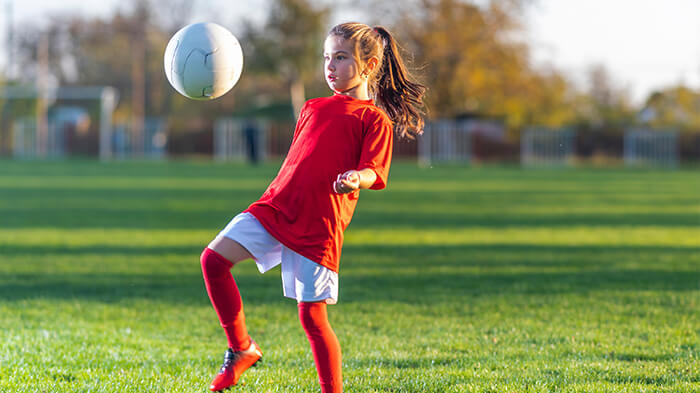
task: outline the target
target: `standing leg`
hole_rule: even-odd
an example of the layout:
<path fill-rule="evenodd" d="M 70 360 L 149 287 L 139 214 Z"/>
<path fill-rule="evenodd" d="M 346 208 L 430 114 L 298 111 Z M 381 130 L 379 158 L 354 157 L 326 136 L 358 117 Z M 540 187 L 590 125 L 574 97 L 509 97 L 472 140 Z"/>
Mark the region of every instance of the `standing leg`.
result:
<path fill-rule="evenodd" d="M 315 303 L 307 302 L 300 302 L 298 305 L 300 322 L 305 331 L 312 350 L 322 390 L 322 393 L 339 393 L 343 392 L 342 375 L 341 349 L 336 336 L 327 318 L 327 305 L 322 302 Z"/>
<path fill-rule="evenodd" d="M 262 357 L 262 352 L 255 342 L 249 337 L 245 323 L 245 319 L 241 297 L 230 270 L 235 264 L 251 256 L 239 243 L 227 238 L 216 238 L 203 252 L 200 258 L 204 279 L 208 294 L 226 334 L 229 346 L 225 355 L 224 364 L 210 385 L 210 390 L 219 391 L 237 384 L 238 380 L 243 372 L 257 362 Z"/>

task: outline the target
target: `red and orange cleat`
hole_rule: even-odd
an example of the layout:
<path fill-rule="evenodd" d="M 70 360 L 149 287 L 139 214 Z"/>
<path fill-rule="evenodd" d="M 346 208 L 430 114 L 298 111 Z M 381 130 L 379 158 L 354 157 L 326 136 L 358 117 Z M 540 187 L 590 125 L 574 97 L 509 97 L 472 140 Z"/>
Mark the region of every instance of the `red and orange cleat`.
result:
<path fill-rule="evenodd" d="M 228 349 L 225 354 L 224 362 L 219 372 L 211 383 L 210 388 L 211 391 L 220 391 L 232 386 L 236 385 L 243 372 L 252 366 L 255 366 L 262 356 L 262 351 L 255 341 L 251 340 L 251 345 L 247 350 L 234 352 L 232 349 Z"/>

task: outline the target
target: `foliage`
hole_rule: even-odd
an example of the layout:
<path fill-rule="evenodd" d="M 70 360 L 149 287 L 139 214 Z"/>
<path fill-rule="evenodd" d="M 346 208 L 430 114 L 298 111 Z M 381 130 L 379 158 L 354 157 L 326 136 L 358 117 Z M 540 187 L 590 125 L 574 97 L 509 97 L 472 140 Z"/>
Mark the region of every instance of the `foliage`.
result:
<path fill-rule="evenodd" d="M 626 93 L 623 89 L 616 86 L 608 70 L 602 65 L 598 64 L 590 67 L 587 74 L 589 81 L 587 94 L 582 94 L 577 104 L 577 113 L 579 122 L 589 124 L 597 127 L 604 126 L 612 127 L 632 124 L 635 120 L 634 116 L 635 114 L 628 102 L 628 98 Z"/>
<path fill-rule="evenodd" d="M 653 93 L 647 100 L 642 116 L 644 121 L 650 125 L 655 127 L 664 128 L 674 127 L 684 130 L 696 130 L 700 129 L 700 93 L 692 90 L 684 86 L 676 86 Z"/>
<path fill-rule="evenodd" d="M 477 114 L 502 118 L 512 131 L 528 125 L 560 126 L 575 123 L 591 127 L 618 127 L 635 122 L 640 108 L 633 108 L 624 89 L 616 86 L 613 76 L 601 65 L 591 66 L 586 86 L 578 87 L 559 69 L 532 64 L 530 44 L 523 38 L 527 31 L 522 20 L 523 11 L 533 3 L 528 0 L 467 1 L 463 0 L 406 0 L 399 8 L 394 1 L 311 2 L 307 0 L 275 0 L 271 2 L 267 19 L 262 25 L 245 20 L 240 35 L 245 55 L 244 75 L 232 92 L 213 102 L 194 102 L 176 94 L 163 75 L 162 57 L 167 42 L 174 32 L 187 22 L 195 3 L 185 0 L 173 0 L 164 8 L 160 0 L 134 1 L 106 18 L 61 15 L 53 17 L 46 26 L 23 25 L 18 33 L 19 45 L 18 61 L 24 83 L 31 84 L 36 78 L 36 46 L 43 35 L 50 40 L 50 68 L 54 85 L 112 85 L 120 91 L 120 101 L 115 118 L 119 123 L 128 121 L 137 109 L 131 104 L 135 69 L 140 61 L 135 51 L 145 50 L 145 112 L 147 116 L 168 116 L 172 130 L 179 131 L 211 124 L 211 119 L 232 114 L 263 113 L 266 106 L 281 108 L 290 101 L 297 112 L 306 97 L 329 94 L 322 77 L 320 53 L 329 20 L 350 10 L 354 16 L 364 11 L 367 18 L 390 28 L 404 46 L 422 80 L 429 88 L 426 100 L 431 117 L 452 117 L 467 114 Z M 654 115 L 648 125 L 699 129 L 697 97 L 700 93 L 682 86 L 662 90 L 649 98 L 645 109 Z"/>
<path fill-rule="evenodd" d="M 322 71 L 320 61 L 325 30 L 329 12 L 327 8 L 314 7 L 306 0 L 277 0 L 272 5 L 266 23 L 262 26 L 258 27 L 251 23 L 247 23 L 243 38 L 250 50 L 248 52 L 252 71 L 275 76 L 280 82 L 288 85 L 294 109 L 294 114 L 298 114 L 305 100 L 304 83 L 311 81 L 317 81 Z"/>
<path fill-rule="evenodd" d="M 528 44 L 517 38 L 523 29 L 515 12 L 517 8 L 507 7 L 501 2 L 493 2 L 487 7 L 457 0 L 420 1 L 419 12 L 411 10 L 400 15 L 395 23 L 396 32 L 405 40 L 406 49 L 415 55 L 414 63 L 419 66 L 429 87 L 428 102 L 433 117 L 447 117 L 474 112 L 505 118 L 508 125 L 516 127 L 534 123 L 556 126 L 571 121 L 574 117 L 571 101 L 571 88 L 565 78 L 556 70 L 538 71 L 530 64 Z"/>

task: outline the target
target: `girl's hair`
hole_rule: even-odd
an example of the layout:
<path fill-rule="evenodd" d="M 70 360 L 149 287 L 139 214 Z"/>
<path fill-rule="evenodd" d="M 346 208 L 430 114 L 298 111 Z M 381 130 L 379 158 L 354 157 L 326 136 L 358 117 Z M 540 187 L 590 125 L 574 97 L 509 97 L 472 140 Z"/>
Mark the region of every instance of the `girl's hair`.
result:
<path fill-rule="evenodd" d="M 353 43 L 355 50 L 355 57 L 361 65 L 366 63 L 370 58 L 375 57 L 379 60 L 378 65 L 368 76 L 369 93 L 374 97 L 379 107 L 383 109 L 394 123 L 395 132 L 400 136 L 413 139 L 423 133 L 424 122 L 422 118 L 423 98 L 426 86 L 412 80 L 411 76 L 402 59 L 396 42 L 390 33 L 384 27 L 378 26 L 374 28 L 362 23 L 343 23 L 332 28 L 329 34 L 340 37 Z"/>

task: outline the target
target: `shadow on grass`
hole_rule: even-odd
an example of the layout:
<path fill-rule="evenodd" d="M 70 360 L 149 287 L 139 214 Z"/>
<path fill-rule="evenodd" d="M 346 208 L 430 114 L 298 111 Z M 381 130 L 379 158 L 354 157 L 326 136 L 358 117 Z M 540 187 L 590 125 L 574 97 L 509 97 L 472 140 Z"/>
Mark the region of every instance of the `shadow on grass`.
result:
<path fill-rule="evenodd" d="M 525 226 L 530 227 L 619 226 L 685 227 L 700 225 L 700 215 L 684 213 L 626 213 L 622 214 L 604 213 L 569 213 L 565 212 L 561 213 L 506 214 L 454 213 L 422 211 L 407 213 L 377 213 L 370 217 L 361 215 L 353 219 L 353 225 L 379 229 L 394 228 L 433 228 L 437 229 L 473 227 L 488 228 L 499 228 Z"/>
<path fill-rule="evenodd" d="M 408 268 L 412 267 L 422 269 L 444 267 L 474 267 L 487 269 L 500 268 L 534 268 L 587 269 L 612 268 L 633 263 L 647 263 L 651 262 L 655 265 L 657 261 L 671 257 L 676 261 L 688 262 L 694 260 L 700 263 L 700 247 L 658 246 L 639 245 L 627 246 L 602 246 L 534 245 L 500 244 L 496 243 L 484 245 L 407 245 L 393 246 L 371 245 L 344 245 L 341 269 L 350 268 L 358 270 L 365 266 L 376 268 L 390 268 Z"/>
<path fill-rule="evenodd" d="M 418 357 L 398 359 L 385 357 L 381 358 L 367 357 L 351 358 L 342 360 L 352 369 L 365 369 L 369 367 L 394 368 L 399 369 L 428 369 L 432 367 L 466 365 L 467 361 L 467 357 L 447 356 L 434 356 Z"/>
<path fill-rule="evenodd" d="M 680 382 L 695 383 L 700 382 L 700 376 L 689 374 L 685 374 L 675 375 L 671 374 L 659 375 L 646 375 L 639 373 L 630 375 L 630 373 L 607 371 L 603 379 L 611 383 L 624 385 L 636 383 L 639 384 L 657 386 L 666 386 L 675 385 Z"/>
<path fill-rule="evenodd" d="M 641 353 L 618 353 L 612 352 L 605 355 L 604 358 L 608 360 L 614 360 L 628 362 L 665 362 L 673 359 L 673 358 L 677 356 L 671 353 L 657 354 L 652 355 Z"/>
<path fill-rule="evenodd" d="M 695 201 L 692 193 L 687 192 L 674 199 L 636 198 L 607 201 L 597 193 L 588 200 L 581 201 L 568 199 L 540 200 L 541 193 L 518 192 L 517 196 L 492 192 L 441 195 L 432 190 L 424 196 L 409 192 L 398 193 L 362 202 L 353 220 L 353 227 L 366 226 L 379 229 L 392 228 L 461 228 L 467 225 L 476 227 L 495 228 L 518 226 L 631 226 L 642 225 L 671 227 L 700 225 L 700 213 L 658 211 L 658 205 L 693 208 Z M 77 190 L 71 187 L 46 189 L 2 189 L 0 216 L 0 228 L 50 227 L 70 229 L 98 227 L 105 228 L 184 229 L 210 229 L 241 211 L 258 198 L 264 189 L 234 189 L 161 188 L 151 189 L 113 189 L 101 188 Z M 513 205 L 516 198 L 518 206 L 531 206 L 537 209 L 504 213 L 493 207 Z M 396 211 L 385 207 L 410 206 L 429 197 L 431 204 L 420 204 L 408 214 L 404 211 Z M 624 207 L 630 204 L 649 211 L 619 212 L 616 207 Z M 609 211 L 587 211 L 585 207 L 599 207 L 608 206 Z M 483 206 L 492 208 L 485 212 L 474 210 L 472 206 Z M 542 211 L 542 206 L 549 207 L 552 211 Z"/>
<path fill-rule="evenodd" d="M 601 290 L 698 291 L 700 272 L 682 266 L 674 268 L 669 263 L 688 264 L 688 260 L 697 259 L 698 248 L 664 247 L 539 247 L 504 245 L 474 246 L 416 246 L 410 247 L 346 246 L 346 263 L 341 266 L 341 296 L 344 302 L 365 302 L 380 299 L 408 303 L 449 302 L 470 297 L 501 295 L 584 293 Z M 18 266 L 14 269 L 4 260 L 0 280 L 0 300 L 16 300 L 37 298 L 58 299 L 84 298 L 107 302 L 138 298 L 178 303 L 208 303 L 198 264 L 199 247 L 86 247 L 80 248 L 3 246 L 0 250 L 4 256 L 20 258 L 31 257 L 31 266 Z M 261 303 L 278 301 L 281 297 L 279 269 L 260 276 L 248 261 L 246 266 L 233 269 L 235 276 L 246 302 Z M 192 254 L 192 265 L 185 262 L 182 269 L 160 264 L 157 255 Z M 100 260 L 85 262 L 85 255 L 124 256 L 124 263 L 107 266 Z M 74 269 L 50 265 L 53 257 L 74 257 L 81 265 Z M 149 256 L 145 261 L 134 256 Z M 660 269 L 659 263 L 667 263 Z"/>
<path fill-rule="evenodd" d="M 191 254 L 194 262 L 207 244 L 194 246 L 151 246 L 147 247 L 139 246 L 129 247 L 105 245 L 93 245 L 89 246 L 75 247 L 60 245 L 44 245 L 38 246 L 0 245 L 0 255 L 9 256 L 31 257 L 54 256 L 70 256 L 79 257 L 89 255 L 112 256 L 117 256 L 122 255 L 126 257 L 141 256 L 145 256 L 186 255 Z M 158 269 L 154 265 L 153 270 Z"/>
<path fill-rule="evenodd" d="M 249 203 L 232 203 L 192 201 L 191 206 L 203 205 L 201 208 L 185 211 L 163 205 L 146 210 L 121 207 L 117 199 L 115 204 L 95 207 L 68 208 L 38 207 L 24 208 L 17 206 L 7 209 L 0 209 L 0 228 L 22 228 L 49 227 L 63 229 L 98 228 L 181 229 L 212 229 L 231 218 L 247 207 Z M 409 214 L 384 212 L 370 215 L 359 215 L 353 219 L 352 228 L 365 227 L 380 229 L 443 229 L 471 227 L 488 228 L 499 228 L 525 226 L 532 227 L 611 226 L 625 226 L 684 227 L 700 225 L 700 215 L 681 213 L 646 213 L 624 214 L 562 213 L 521 215 L 509 214 L 451 213 L 423 211 Z M 143 204 L 157 204 L 157 197 Z M 256 199 L 251 196 L 250 203 Z"/>
<path fill-rule="evenodd" d="M 82 299 L 106 303 L 116 303 L 124 300 L 139 299 L 151 300 L 160 303 L 186 305 L 209 305 L 209 301 L 201 274 L 194 272 L 186 274 L 172 274 L 156 273 L 150 274 L 86 273 L 48 274 L 19 274 L 4 278 L 8 281 L 0 281 L 0 301 L 9 301 L 35 299 L 56 300 L 69 300 Z M 271 280 L 272 277 L 257 277 L 253 279 L 249 276 L 243 280 L 239 277 L 238 284 L 246 303 L 266 303 L 279 301 L 281 297 L 281 287 L 278 280 Z"/>
<path fill-rule="evenodd" d="M 452 266 L 494 268 L 499 267 L 542 267 L 547 268 L 556 267 L 569 269 L 574 268 L 586 269 L 600 266 L 611 267 L 634 261 L 650 261 L 671 257 L 686 260 L 693 257 L 700 263 L 700 247 L 648 246 L 643 245 L 627 246 L 567 246 L 495 244 L 481 245 L 402 245 L 398 246 L 364 245 L 344 245 L 341 270 L 361 271 L 364 267 L 393 269 L 394 265 L 405 268 L 448 267 Z M 57 245 L 0 245 L 0 255 L 8 257 L 47 256 L 81 256 L 98 254 L 104 256 L 138 256 L 191 255 L 193 259 L 198 256 L 207 244 L 174 246 L 135 246 L 131 247 L 108 245 L 75 246 Z"/>

